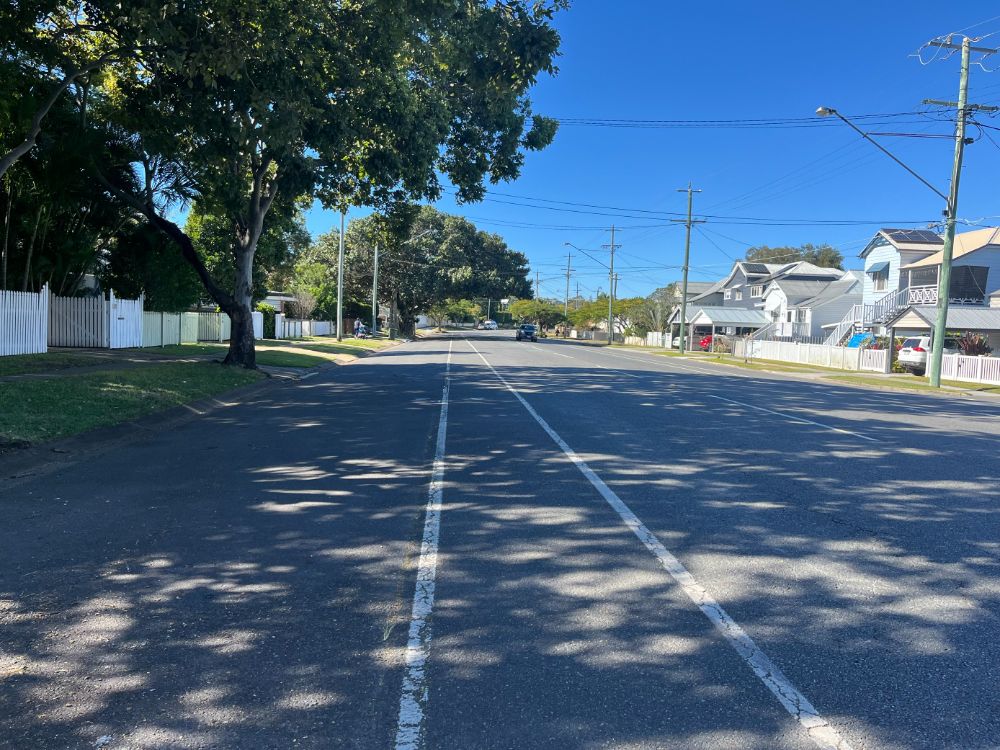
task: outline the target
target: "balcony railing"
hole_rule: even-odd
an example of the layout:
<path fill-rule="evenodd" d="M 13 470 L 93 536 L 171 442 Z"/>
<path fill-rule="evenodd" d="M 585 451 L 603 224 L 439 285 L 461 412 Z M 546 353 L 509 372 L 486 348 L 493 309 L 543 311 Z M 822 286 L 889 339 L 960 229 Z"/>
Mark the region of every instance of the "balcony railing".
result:
<path fill-rule="evenodd" d="M 938 295 L 938 290 L 936 286 L 917 286 L 908 288 L 907 305 L 932 305 L 937 303 Z"/>

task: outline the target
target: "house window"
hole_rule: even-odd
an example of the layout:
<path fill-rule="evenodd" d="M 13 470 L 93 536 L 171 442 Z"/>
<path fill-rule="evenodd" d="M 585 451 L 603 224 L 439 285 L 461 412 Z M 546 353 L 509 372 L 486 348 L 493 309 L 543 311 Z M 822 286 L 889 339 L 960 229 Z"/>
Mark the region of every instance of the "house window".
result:
<path fill-rule="evenodd" d="M 790 322 L 789 323 L 793 322 L 793 318 L 794 312 L 790 310 L 786 312 L 786 322 Z"/>
<path fill-rule="evenodd" d="M 764 285 L 755 285 L 751 287 L 750 294 L 751 298 L 759 298 L 763 296 L 764 290 Z"/>
<path fill-rule="evenodd" d="M 729 301 L 732 297 L 732 290 L 730 289 L 726 289 L 724 293 L 724 299 Z"/>
<path fill-rule="evenodd" d="M 795 312 L 795 322 L 800 323 L 806 323 L 806 313 L 807 313 L 806 309 L 797 309 Z"/>
<path fill-rule="evenodd" d="M 872 278 L 873 291 L 884 291 L 888 289 L 888 284 L 890 265 L 888 261 L 880 261 L 873 264 L 866 269 L 866 273 Z"/>
<path fill-rule="evenodd" d="M 743 295 L 742 290 L 737 289 L 736 291 L 735 289 L 735 299 L 738 300 L 742 300 Z"/>
<path fill-rule="evenodd" d="M 888 275 L 878 274 L 873 276 L 873 287 L 874 291 L 885 291 L 888 286 Z"/>

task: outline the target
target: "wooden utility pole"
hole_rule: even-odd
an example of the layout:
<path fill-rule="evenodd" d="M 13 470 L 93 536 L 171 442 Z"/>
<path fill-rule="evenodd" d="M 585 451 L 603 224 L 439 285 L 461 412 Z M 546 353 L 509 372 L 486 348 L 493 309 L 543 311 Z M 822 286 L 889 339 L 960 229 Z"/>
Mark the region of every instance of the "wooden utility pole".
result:
<path fill-rule="evenodd" d="M 610 346 L 613 342 L 614 335 L 613 320 L 614 280 L 614 262 L 615 250 L 621 245 L 616 245 L 615 240 L 615 235 L 616 229 L 613 224 L 610 229 L 611 237 L 610 244 L 602 246 L 610 250 L 609 277 L 608 312 L 607 326 L 608 336 L 608 345 Z"/>
<path fill-rule="evenodd" d="M 686 226 L 686 235 L 684 257 L 682 269 L 682 279 L 680 321 L 679 350 L 682 355 L 686 350 L 686 310 L 691 234 L 692 226 L 697 223 L 704 223 L 704 220 L 694 220 L 692 215 L 693 207 L 693 192 L 703 192 L 699 189 L 693 189 L 691 182 L 686 189 L 678 189 L 678 192 L 687 192 L 688 197 L 687 220 L 671 220 L 678 222 L 684 222 Z"/>
<path fill-rule="evenodd" d="M 564 317 L 568 317 L 568 303 L 570 286 L 571 268 L 571 261 L 572 255 L 567 253 L 566 283 L 564 307 Z"/>

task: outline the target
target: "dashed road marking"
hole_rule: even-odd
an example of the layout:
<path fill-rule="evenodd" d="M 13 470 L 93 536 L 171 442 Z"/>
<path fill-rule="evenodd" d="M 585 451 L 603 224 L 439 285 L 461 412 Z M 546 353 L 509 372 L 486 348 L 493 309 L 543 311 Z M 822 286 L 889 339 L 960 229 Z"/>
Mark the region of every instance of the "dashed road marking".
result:
<path fill-rule="evenodd" d="M 772 410 L 757 406 L 710 394 L 706 394 L 708 398 L 711 398 L 755 410 L 775 415 L 801 423 L 809 424 L 856 437 L 873 442 L 877 442 L 877 439 L 866 435 L 804 418 L 794 414 Z"/>
<path fill-rule="evenodd" d="M 622 500 L 556 432 L 526 400 L 496 369 L 467 338 L 467 343 L 506 388 L 519 402 L 588 480 L 652 554 L 692 601 L 710 621 L 788 712 L 806 731 L 811 740 L 822 750 L 852 750 L 851 746 L 761 650 L 751 638 L 680 562 L 638 518 Z"/>

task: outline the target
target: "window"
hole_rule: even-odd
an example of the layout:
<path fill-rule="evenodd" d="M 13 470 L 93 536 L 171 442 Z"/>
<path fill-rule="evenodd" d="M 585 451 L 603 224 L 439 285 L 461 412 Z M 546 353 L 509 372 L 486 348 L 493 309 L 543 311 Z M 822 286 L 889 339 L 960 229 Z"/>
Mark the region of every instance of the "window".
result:
<path fill-rule="evenodd" d="M 726 289 L 724 293 L 724 299 L 729 301 L 732 297 L 732 290 L 730 289 Z"/>
<path fill-rule="evenodd" d="M 751 298 L 759 298 L 763 296 L 764 290 L 764 285 L 755 285 L 751 287 L 750 294 Z"/>
<path fill-rule="evenodd" d="M 790 310 L 786 312 L 786 322 L 790 322 L 789 323 L 793 322 L 793 318 L 794 312 Z"/>
<path fill-rule="evenodd" d="M 805 323 L 806 321 L 807 309 L 797 309 L 795 312 L 795 322 L 800 323 Z"/>
<path fill-rule="evenodd" d="M 872 276 L 873 282 L 873 287 L 874 291 L 885 291 L 888 286 L 888 275 L 877 274 Z"/>
<path fill-rule="evenodd" d="M 737 289 L 736 291 L 735 289 L 735 299 L 738 300 L 742 300 L 743 295 L 742 290 Z"/>

